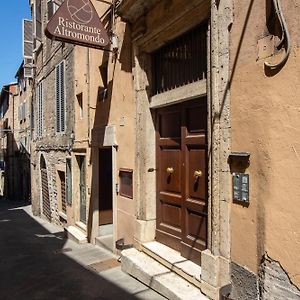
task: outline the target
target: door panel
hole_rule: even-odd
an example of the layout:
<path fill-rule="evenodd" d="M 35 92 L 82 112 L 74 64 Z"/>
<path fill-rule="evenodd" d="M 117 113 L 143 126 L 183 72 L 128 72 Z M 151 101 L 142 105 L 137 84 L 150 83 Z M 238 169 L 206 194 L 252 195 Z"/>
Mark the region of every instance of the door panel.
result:
<path fill-rule="evenodd" d="M 157 121 L 156 125 L 157 131 L 157 224 L 156 239 L 161 242 L 181 252 L 183 256 L 199 264 L 202 250 L 206 249 L 207 231 L 207 136 L 207 113 L 206 98 L 201 98 L 181 104 L 157 110 Z"/>
<path fill-rule="evenodd" d="M 200 199 L 205 200 L 206 198 L 206 187 L 205 160 L 206 153 L 205 149 L 199 149 L 190 148 L 188 151 L 188 191 L 188 197 L 198 201 Z"/>
<path fill-rule="evenodd" d="M 180 163 L 181 157 L 181 150 L 179 149 L 161 149 L 161 190 L 167 192 L 181 193 L 181 167 Z"/>

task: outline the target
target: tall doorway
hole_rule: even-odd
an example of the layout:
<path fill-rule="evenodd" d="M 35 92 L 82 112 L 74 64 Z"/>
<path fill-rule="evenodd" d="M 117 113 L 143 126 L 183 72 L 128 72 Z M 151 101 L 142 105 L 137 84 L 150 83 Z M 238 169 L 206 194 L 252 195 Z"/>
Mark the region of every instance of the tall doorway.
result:
<path fill-rule="evenodd" d="M 113 223 L 113 194 L 112 178 L 113 174 L 112 169 L 112 148 L 104 148 L 99 150 L 99 225 L 105 225 Z"/>
<path fill-rule="evenodd" d="M 77 158 L 78 165 L 80 174 L 79 177 L 79 219 L 82 223 L 86 224 L 86 160 L 85 156 L 81 155 L 78 155 Z"/>
<path fill-rule="evenodd" d="M 207 248 L 207 212 L 208 204 L 207 181 L 207 104 L 206 97 L 159 109 L 156 112 L 156 134 L 157 184 L 157 219 L 156 240 L 172 248 L 181 252 L 181 255 L 198 264 L 201 262 L 201 251 Z"/>

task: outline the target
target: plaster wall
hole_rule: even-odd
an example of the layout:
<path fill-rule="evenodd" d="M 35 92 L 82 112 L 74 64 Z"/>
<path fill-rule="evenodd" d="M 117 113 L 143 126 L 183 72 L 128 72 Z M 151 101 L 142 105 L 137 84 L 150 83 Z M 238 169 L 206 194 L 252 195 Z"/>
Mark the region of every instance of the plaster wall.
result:
<path fill-rule="evenodd" d="M 270 1 L 262 1 L 250 0 L 244 1 L 234 0 L 234 20 L 231 32 L 231 45 L 230 49 L 231 65 L 231 85 L 232 151 L 251 151 L 250 167 L 245 171 L 250 174 L 250 206 L 246 207 L 238 204 L 232 204 L 231 225 L 231 257 L 234 262 L 257 274 L 262 257 L 266 253 L 275 260 L 279 262 L 294 284 L 300 287 L 300 262 L 299 258 L 300 238 L 299 220 L 300 208 L 298 201 L 300 194 L 297 183 L 300 179 L 298 170 L 300 145 L 299 140 L 300 116 L 300 49 L 299 29 L 300 25 L 300 1 L 282 1 L 283 12 L 291 35 L 292 47 L 291 53 L 287 62 L 279 72 L 271 74 L 264 67 L 264 62 L 272 60 L 279 61 L 280 55 L 270 58 L 256 60 L 258 56 L 257 41 L 269 34 L 266 22 Z"/>
<path fill-rule="evenodd" d="M 99 155 L 99 148 L 112 147 L 113 157 L 113 206 L 114 240 L 125 237 L 125 243 L 132 243 L 134 227 L 135 200 L 120 196 L 116 191 L 115 183 L 119 183 L 119 168 L 134 169 L 134 115 L 131 58 L 131 35 L 129 26 L 116 17 L 113 27 L 113 31 L 119 38 L 119 47 L 117 53 L 75 46 L 75 140 L 73 147 L 74 154 L 85 151 L 87 159 L 87 209 L 89 218 L 88 225 L 88 233 L 90 241 L 94 243 L 94 238 L 98 236 L 99 214 L 99 179 L 99 168 L 101 168 L 101 159 Z M 109 6 L 94 0 L 95 7 L 100 17 Z M 79 115 L 79 108 L 76 96 L 82 92 L 83 112 L 81 119 Z M 73 176 L 73 188 L 78 185 L 79 176 Z M 107 81 L 106 83 L 101 70 L 105 73 L 107 66 Z M 100 94 L 107 87 L 106 97 Z M 109 27 L 106 17 L 102 22 Z M 76 190 L 73 194 L 76 198 Z"/>

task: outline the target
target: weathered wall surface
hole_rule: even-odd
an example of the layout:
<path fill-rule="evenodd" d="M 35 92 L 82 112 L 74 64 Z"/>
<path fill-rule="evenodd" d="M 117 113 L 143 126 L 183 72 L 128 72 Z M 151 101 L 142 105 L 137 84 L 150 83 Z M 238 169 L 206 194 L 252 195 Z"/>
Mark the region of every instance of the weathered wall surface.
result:
<path fill-rule="evenodd" d="M 282 1 L 283 12 L 291 35 L 292 47 L 290 56 L 286 64 L 279 72 L 272 74 L 264 68 L 264 60 L 269 62 L 270 58 L 257 60 L 258 54 L 257 41 L 268 34 L 266 23 L 268 12 L 268 7 L 272 1 L 260 1 L 254 0 L 242 1 L 234 0 L 234 21 L 231 31 L 231 62 L 232 74 L 231 97 L 232 125 L 232 151 L 251 151 L 250 166 L 247 171 L 250 175 L 250 206 L 246 207 L 236 204 L 232 204 L 231 231 L 232 238 L 231 255 L 233 261 L 257 274 L 263 256 L 266 252 L 273 259 L 279 262 L 293 283 L 300 287 L 300 261 L 299 257 L 300 241 L 299 217 L 300 211 L 299 201 L 300 193 L 297 183 L 300 179 L 298 170 L 300 145 L 299 139 L 300 117 L 300 49 L 299 29 L 300 25 L 300 1 Z M 273 60 L 278 61 L 281 56 L 276 56 Z"/>
<path fill-rule="evenodd" d="M 90 240 L 94 242 L 93 238 L 98 236 L 99 202 L 99 179 L 99 168 L 101 168 L 101 160 L 99 156 L 99 149 L 106 147 L 115 147 L 113 151 L 113 173 L 114 229 L 114 239 L 125 238 L 125 243 L 132 243 L 134 224 L 135 200 L 123 197 L 116 193 L 115 183 L 119 183 L 119 168 L 134 169 L 134 111 L 132 91 L 131 55 L 130 28 L 126 24 L 116 17 L 113 29 L 119 40 L 119 48 L 117 53 L 80 47 L 75 46 L 75 95 L 82 94 L 82 117 L 80 117 L 80 109 L 76 96 L 74 100 L 75 124 L 75 141 L 73 151 L 84 151 L 87 158 L 87 190 L 91 191 L 87 195 L 87 208 L 90 218 L 88 226 L 92 226 Z M 97 1 L 92 1 L 100 17 L 108 9 L 107 5 Z M 73 186 L 78 185 L 79 177 L 73 176 Z M 109 18 L 103 17 L 103 22 L 106 26 Z M 114 131 L 108 134 L 107 126 Z M 103 91 L 107 89 L 105 98 Z M 78 198 L 75 190 L 74 197 Z"/>
<path fill-rule="evenodd" d="M 41 213 L 41 207 L 42 203 L 41 195 L 40 172 L 40 157 L 42 153 L 45 157 L 47 169 L 49 185 L 49 195 L 51 206 L 51 216 L 54 222 L 60 223 L 60 219 L 58 213 L 59 209 L 57 193 L 57 185 L 56 181 L 57 175 L 57 171 L 54 165 L 65 164 L 65 159 L 71 148 L 71 134 L 74 129 L 74 45 L 55 42 L 49 39 L 43 34 L 42 37 L 42 44 L 37 50 L 35 54 L 35 60 L 36 70 L 33 93 L 35 124 L 35 135 L 32 144 L 32 187 L 33 209 L 35 214 Z M 56 98 L 55 91 L 56 87 L 55 68 L 62 60 L 65 60 L 65 94 L 66 98 L 65 133 L 56 133 Z M 36 93 L 37 85 L 41 81 L 43 81 L 43 128 L 42 137 L 37 137 L 38 111 L 37 97 Z M 42 0 L 42 18 L 44 29 L 48 21 L 47 8 L 47 2 Z"/>

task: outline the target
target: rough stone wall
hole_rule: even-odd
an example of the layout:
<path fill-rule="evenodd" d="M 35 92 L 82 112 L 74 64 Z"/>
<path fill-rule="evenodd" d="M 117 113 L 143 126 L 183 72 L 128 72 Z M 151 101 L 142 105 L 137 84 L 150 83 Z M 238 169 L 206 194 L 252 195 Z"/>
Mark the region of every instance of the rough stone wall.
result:
<path fill-rule="evenodd" d="M 261 265 L 260 272 L 260 300 L 300 300 L 300 291 L 291 281 L 288 275 L 279 262 L 273 260 L 269 256 L 265 255 L 264 259 Z"/>
<path fill-rule="evenodd" d="M 46 162 L 48 178 L 49 197 L 50 201 L 51 213 L 51 221 L 59 225 L 63 224 L 59 216 L 58 201 L 59 201 L 58 196 L 58 184 L 61 184 L 57 180 L 57 171 L 55 165 L 58 164 L 65 164 L 66 162 L 65 158 L 68 154 L 68 152 L 59 151 L 55 151 L 51 150 L 52 151 L 41 151 L 37 152 L 38 157 L 44 156 Z M 39 167 L 37 168 L 38 178 L 40 179 L 40 169 Z M 41 181 L 39 180 L 39 185 Z"/>
<path fill-rule="evenodd" d="M 71 135 L 74 129 L 74 99 L 75 95 L 74 88 L 74 45 L 51 41 L 44 34 L 42 37 L 42 44 L 38 49 L 35 55 L 36 72 L 35 77 L 33 95 L 35 123 L 35 128 L 34 139 L 32 143 L 32 155 L 31 159 L 32 163 L 32 198 L 33 210 L 35 214 L 40 214 L 42 204 L 40 178 L 40 157 L 42 153 L 45 159 L 48 173 L 49 195 L 51 207 L 51 217 L 54 223 L 59 223 L 56 177 L 57 173 L 55 165 L 60 164 L 65 164 L 65 160 L 70 154 L 72 144 Z M 65 79 L 66 121 L 64 133 L 56 133 L 56 125 L 55 74 L 55 68 L 63 59 L 65 62 Z M 42 79 L 43 83 L 43 128 L 42 137 L 37 137 L 38 113 L 38 107 L 36 91 L 37 85 Z M 47 1 L 42 1 L 42 22 L 43 20 L 44 29 L 48 21 L 47 10 Z"/>
<path fill-rule="evenodd" d="M 232 299 L 236 299 L 251 300 L 258 299 L 258 284 L 257 275 L 243 267 L 235 263 L 231 263 L 230 268 L 231 266 L 231 275 L 232 291 L 230 295 L 231 300 Z"/>

